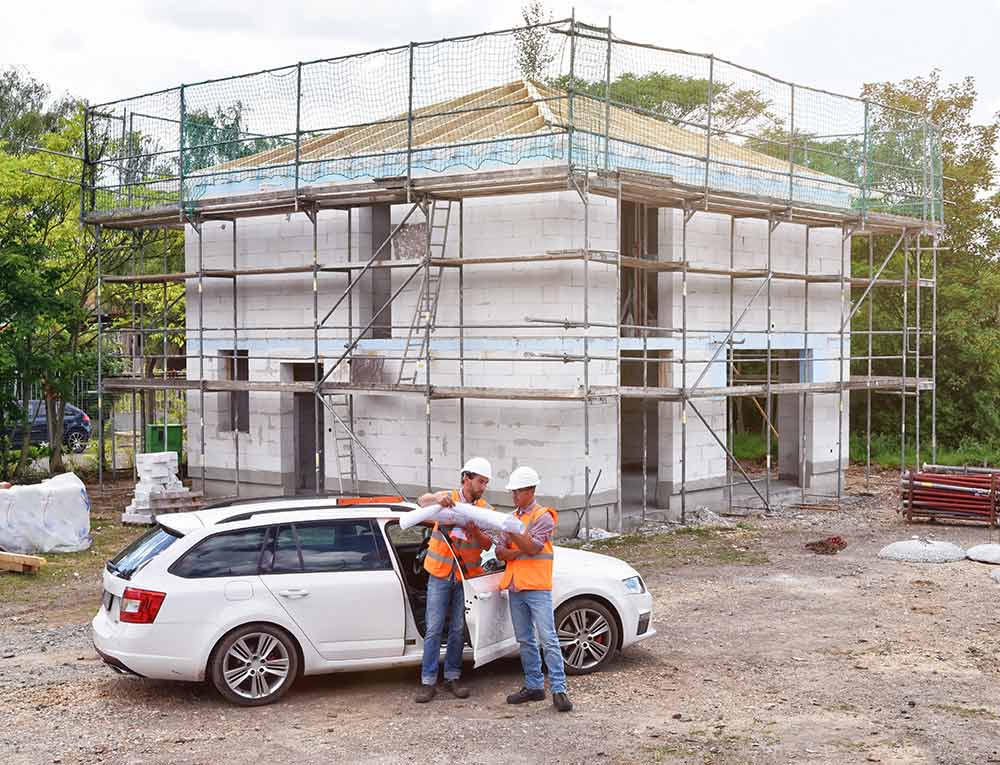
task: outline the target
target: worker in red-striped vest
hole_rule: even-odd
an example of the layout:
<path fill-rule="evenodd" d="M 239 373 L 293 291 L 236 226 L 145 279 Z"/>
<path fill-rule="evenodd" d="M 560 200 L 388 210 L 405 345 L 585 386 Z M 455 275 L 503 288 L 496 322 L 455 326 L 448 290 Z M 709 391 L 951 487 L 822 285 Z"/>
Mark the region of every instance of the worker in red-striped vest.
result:
<path fill-rule="evenodd" d="M 429 574 L 425 615 L 425 627 L 420 689 L 414 701 L 425 704 L 435 698 L 442 636 L 446 619 L 448 623 L 447 646 L 444 667 L 444 690 L 457 698 L 468 698 L 470 689 L 458 684 L 461 672 L 464 643 L 464 598 L 462 565 L 469 577 L 482 574 L 481 553 L 492 545 L 492 540 L 471 522 L 463 526 L 443 526 L 435 522 L 424 560 L 424 568 Z M 493 474 L 489 461 L 481 457 L 473 457 L 466 462 L 461 471 L 461 489 L 424 494 L 416 500 L 421 507 L 439 503 L 442 507 L 450 507 L 459 502 L 491 509 L 482 497 Z M 462 562 L 461 567 L 456 563 L 452 549 Z"/>

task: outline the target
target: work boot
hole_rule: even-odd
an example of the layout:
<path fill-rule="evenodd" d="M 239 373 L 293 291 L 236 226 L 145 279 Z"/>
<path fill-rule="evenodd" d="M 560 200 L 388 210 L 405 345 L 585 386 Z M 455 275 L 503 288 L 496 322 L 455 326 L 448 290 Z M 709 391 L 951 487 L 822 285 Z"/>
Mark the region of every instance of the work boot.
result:
<path fill-rule="evenodd" d="M 528 702 L 539 701 L 544 700 L 546 692 L 542 689 L 530 689 L 522 687 L 518 692 L 508 695 L 506 700 L 508 704 L 520 704 Z"/>
<path fill-rule="evenodd" d="M 456 680 L 446 680 L 443 685 L 443 689 L 453 695 L 455 698 L 462 699 L 468 698 L 470 694 L 470 690 L 466 687 L 458 685 Z"/>
<path fill-rule="evenodd" d="M 572 710 L 573 706 L 566 693 L 564 692 L 558 692 L 552 694 L 553 706 L 560 712 L 567 712 Z"/>
<path fill-rule="evenodd" d="M 415 697 L 415 703 L 426 703 L 432 700 L 436 694 L 436 687 L 433 685 L 422 685 L 420 690 Z"/>

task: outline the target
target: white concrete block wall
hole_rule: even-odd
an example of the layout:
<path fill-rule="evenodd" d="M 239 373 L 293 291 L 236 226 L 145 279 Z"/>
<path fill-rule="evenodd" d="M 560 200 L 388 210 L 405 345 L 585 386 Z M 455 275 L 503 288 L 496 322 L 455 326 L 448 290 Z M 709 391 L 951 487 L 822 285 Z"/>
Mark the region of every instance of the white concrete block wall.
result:
<path fill-rule="evenodd" d="M 490 326 L 468 328 L 464 381 L 467 386 L 576 389 L 583 385 L 583 365 L 529 359 L 517 350 L 482 350 L 482 339 L 501 337 L 520 339 L 558 337 L 562 330 L 541 324 L 513 329 L 496 329 L 496 325 L 525 323 L 525 317 L 584 320 L 584 292 L 588 292 L 591 322 L 613 323 L 617 279 L 612 265 L 588 263 L 586 280 L 581 261 L 467 266 L 464 275 L 464 324 Z M 501 486 L 513 468 L 529 463 L 543 475 L 546 496 L 581 497 L 584 491 L 583 408 L 582 402 L 488 402 L 469 400 L 466 404 L 465 456 L 480 454 L 494 461 L 495 486 Z M 543 254 L 549 251 L 584 247 L 584 208 L 577 194 L 568 192 L 466 200 L 463 213 L 463 258 Z M 384 466 L 398 462 L 399 474 L 413 477 L 418 485 L 425 484 L 426 421 L 423 398 L 386 411 L 381 397 L 356 398 L 356 409 L 376 431 L 382 418 L 394 421 L 387 427 L 403 436 L 397 442 L 370 445 Z M 453 486 L 462 462 L 456 402 L 432 403 L 432 486 Z M 603 468 L 600 490 L 615 491 L 617 435 L 614 407 L 590 407 L 591 481 Z M 614 200 L 592 198 L 590 212 L 590 248 L 614 251 L 616 230 Z M 458 273 L 445 268 L 436 323 L 447 326 L 458 324 Z M 417 276 L 393 304 L 393 324 L 409 324 L 419 297 L 421 276 Z M 438 360 L 431 365 L 432 385 L 459 385 L 458 363 Z M 613 361 L 590 365 L 590 385 L 614 385 L 616 372 Z M 458 256 L 458 207 L 453 210 L 447 257 Z M 377 481 L 377 469 L 359 464 L 359 478 Z M 433 335 L 439 340 L 459 337 L 456 329 L 440 328 Z M 614 337 L 613 328 L 591 328 L 590 337 Z M 393 273 L 394 292 L 409 275 L 401 269 Z M 400 222 L 407 208 L 400 206 L 393 208 L 393 224 Z M 393 334 L 404 340 L 407 331 L 400 329 Z M 440 414 L 452 408 L 451 422 Z M 565 351 L 580 353 L 583 344 Z M 582 329 L 568 333 L 583 337 Z"/>
<path fill-rule="evenodd" d="M 585 290 L 589 295 L 590 321 L 613 324 L 617 310 L 615 269 L 595 262 L 586 268 L 578 261 L 465 267 L 464 323 L 491 326 L 466 329 L 465 385 L 576 389 L 584 383 L 582 364 L 503 359 L 524 351 L 491 349 L 484 341 L 499 336 L 525 342 L 574 334 L 575 340 L 552 341 L 553 352 L 580 353 L 582 332 L 542 325 L 498 330 L 497 324 L 523 324 L 526 316 L 582 321 Z M 541 472 L 548 497 L 584 496 L 583 403 L 466 401 L 465 455 L 482 454 L 494 461 L 497 487 L 519 464 L 531 464 Z M 465 200 L 463 257 L 529 254 L 584 247 L 583 204 L 573 192 Z M 237 346 L 251 353 L 251 380 L 291 380 L 290 361 L 311 359 L 313 353 L 311 274 L 240 278 L 237 320 L 242 328 Z M 408 487 L 426 484 L 426 418 L 422 396 L 355 396 L 355 421 L 358 434 L 397 482 Z M 252 393 L 250 432 L 239 434 L 241 469 L 253 470 L 273 482 L 295 468 L 290 394 Z M 252 218 L 237 223 L 237 254 L 240 267 L 312 264 L 314 230 L 305 215 Z M 706 362 L 716 348 L 706 330 L 725 333 L 729 327 L 729 282 L 725 277 L 688 276 L 689 360 Z M 458 401 L 432 403 L 431 484 L 453 486 L 461 461 Z M 730 218 L 698 212 L 687 225 L 687 258 L 693 263 L 729 266 Z M 590 407 L 591 481 L 603 470 L 597 493 L 615 491 L 617 448 L 614 405 Z M 686 481 L 699 486 L 726 476 L 725 454 L 693 413 L 688 414 Z M 231 468 L 235 462 L 232 433 L 227 431 L 225 395 L 205 395 L 205 428 L 210 467 Z M 814 396 L 808 460 L 824 463 L 836 449 L 836 397 Z M 680 406 L 660 404 L 660 482 L 680 483 Z M 802 330 L 804 284 L 777 280 L 772 285 L 772 320 L 775 333 Z M 347 213 L 339 211 L 321 212 L 316 235 L 321 266 L 348 260 Z M 767 267 L 767 223 L 748 219 L 736 221 L 735 256 L 737 267 Z M 773 269 L 799 271 L 804 265 L 805 228 L 783 222 L 772 238 Z M 810 285 L 809 327 L 836 331 L 841 313 L 839 285 Z M 590 248 L 616 251 L 615 200 L 591 197 L 589 213 Z M 206 268 L 232 268 L 232 224 L 211 222 L 202 227 L 202 257 Z M 810 272 L 837 274 L 841 264 L 840 230 L 813 229 L 810 233 Z M 203 296 L 206 326 L 232 325 L 231 280 L 205 279 Z M 660 210 L 659 258 L 679 261 L 682 253 L 680 211 Z M 680 275 L 659 275 L 660 324 L 681 324 Z M 444 269 L 437 323 L 458 324 L 458 271 Z M 359 209 L 352 214 L 352 256 L 361 262 L 371 255 L 371 212 Z M 205 333 L 205 377 L 222 375 L 217 354 L 233 347 L 232 332 Z M 199 467 L 200 393 L 188 393 L 189 464 Z M 409 324 L 419 294 L 420 274 L 391 306 L 394 326 Z M 322 318 L 351 276 L 323 272 L 319 278 L 319 311 Z M 199 302 L 196 283 L 188 283 L 188 354 L 198 354 Z M 343 351 L 346 329 L 323 329 L 319 349 L 327 366 Z M 700 399 L 695 403 L 719 434 L 725 431 L 725 401 Z M 458 385 L 458 363 L 439 359 L 430 366 L 434 385 Z M 590 364 L 590 385 L 613 385 L 618 375 L 614 361 Z M 336 486 L 332 417 L 326 417 L 327 486 Z M 760 281 L 736 280 L 735 311 L 737 316 Z M 812 363 L 809 372 L 814 380 L 838 378 L 837 361 Z M 764 301 L 759 297 L 742 327 L 763 330 L 766 320 Z M 357 451 L 358 476 L 365 481 L 382 481 L 375 467 Z M 811 335 L 812 357 L 837 351 L 829 336 Z M 354 301 L 354 323 L 371 312 L 367 290 L 359 290 Z M 197 269 L 198 240 L 190 228 L 187 237 L 187 268 Z M 448 256 L 458 256 L 458 207 L 452 215 Z M 702 385 L 723 385 L 723 365 L 715 364 Z M 330 318 L 331 325 L 347 324 L 346 300 Z M 596 339 L 614 337 L 613 328 L 592 328 L 588 335 Z M 437 329 L 435 341 L 455 340 L 457 329 Z M 359 353 L 371 353 L 389 341 L 367 341 Z M 407 206 L 392 208 L 392 225 L 402 221 Z M 391 274 L 394 290 L 408 275 L 401 269 Z M 189 379 L 198 379 L 200 363 L 189 359 Z M 688 383 L 697 378 L 703 365 L 690 363 Z M 395 364 L 387 361 L 384 380 L 395 381 Z M 407 331 L 394 330 L 396 354 Z M 801 334 L 786 342 L 788 349 L 801 347 Z M 268 329 L 291 324 L 301 325 L 299 330 Z"/>

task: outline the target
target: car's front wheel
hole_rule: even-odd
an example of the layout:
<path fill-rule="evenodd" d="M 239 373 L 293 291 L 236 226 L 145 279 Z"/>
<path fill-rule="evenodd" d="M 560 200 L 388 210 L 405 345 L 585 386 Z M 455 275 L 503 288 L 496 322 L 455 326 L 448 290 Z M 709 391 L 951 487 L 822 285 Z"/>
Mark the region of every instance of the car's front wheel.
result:
<path fill-rule="evenodd" d="M 297 675 L 299 666 L 298 654 L 292 638 L 281 629 L 267 624 L 249 624 L 235 630 L 220 641 L 213 653 L 210 663 L 210 674 L 211 682 L 221 695 L 231 702 L 243 706 L 256 706 L 269 704 L 278 700 L 286 694 Z"/>
<path fill-rule="evenodd" d="M 65 442 L 69 450 L 75 454 L 79 454 L 85 451 L 88 443 L 88 437 L 83 431 L 77 430 L 69 432 L 65 437 Z"/>
<path fill-rule="evenodd" d="M 557 633 L 564 659 L 566 673 L 573 675 L 588 674 L 599 670 L 610 661 L 619 643 L 619 630 L 617 621 L 609 609 L 600 602 L 587 598 L 582 598 L 565 603 L 555 611 L 555 621 Z"/>

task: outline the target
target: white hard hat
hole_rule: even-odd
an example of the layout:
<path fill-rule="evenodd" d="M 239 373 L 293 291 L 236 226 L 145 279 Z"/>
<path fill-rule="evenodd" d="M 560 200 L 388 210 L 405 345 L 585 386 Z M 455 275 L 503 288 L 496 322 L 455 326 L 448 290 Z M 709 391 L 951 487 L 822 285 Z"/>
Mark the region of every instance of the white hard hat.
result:
<path fill-rule="evenodd" d="M 483 476 L 489 480 L 492 480 L 492 470 L 490 462 L 486 459 L 481 457 L 471 457 L 464 465 L 461 472 L 466 473 L 471 473 Z"/>
<path fill-rule="evenodd" d="M 513 490 L 538 486 L 540 479 L 538 473 L 532 468 L 527 466 L 523 466 L 515 469 L 511 474 L 506 487 L 507 490 Z"/>

